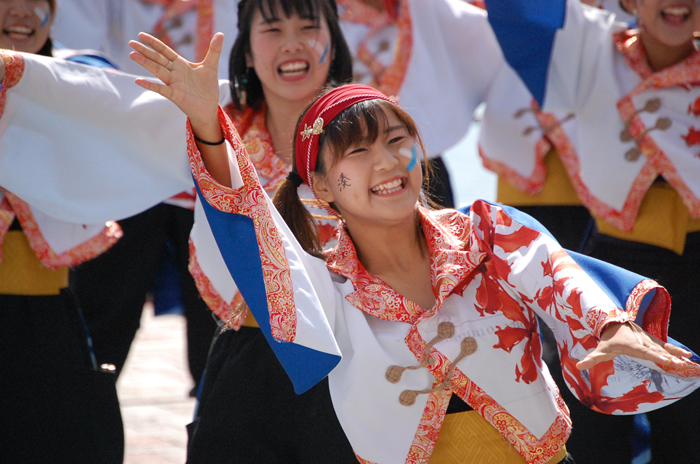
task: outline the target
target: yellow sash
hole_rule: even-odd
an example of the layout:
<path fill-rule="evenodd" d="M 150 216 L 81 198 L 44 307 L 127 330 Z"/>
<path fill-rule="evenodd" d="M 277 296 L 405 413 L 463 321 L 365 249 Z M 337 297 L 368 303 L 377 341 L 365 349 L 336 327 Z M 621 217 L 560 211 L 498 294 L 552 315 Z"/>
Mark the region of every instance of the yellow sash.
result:
<path fill-rule="evenodd" d="M 56 270 L 50 270 L 42 264 L 30 246 L 23 232 L 16 230 L 6 232 L 2 246 L 3 256 L 0 266 L 0 294 L 36 296 L 60 294 L 61 289 L 68 286 L 68 268 L 64 267 Z"/>
<path fill-rule="evenodd" d="M 680 255 L 683 254 L 687 233 L 700 231 L 700 219 L 691 218 L 687 209 L 677 191 L 670 184 L 657 182 L 653 184 L 645 196 L 633 228 L 630 232 L 624 232 L 619 230 L 597 217 L 595 218 L 598 230 L 602 233 L 619 239 L 638 242 L 653 245 L 671 250 Z"/>
<path fill-rule="evenodd" d="M 555 150 L 550 150 L 544 160 L 546 171 L 546 177 L 542 191 L 533 195 L 522 192 L 518 190 L 509 183 L 503 177 L 499 177 L 497 192 L 497 202 L 513 206 L 577 206 L 582 204 L 575 191 L 572 184 L 558 155 Z"/>
<path fill-rule="evenodd" d="M 430 464 L 526 464 L 525 460 L 505 438 L 487 421 L 475 411 L 464 412 L 446 415 L 439 437 L 430 460 Z M 556 464 L 563 460 L 567 454 L 565 447 L 564 447 L 546 464 Z"/>
<path fill-rule="evenodd" d="M 252 314 L 252 313 L 248 307 L 246 317 L 243 323 L 242 322 L 242 326 L 248 327 L 259 328 L 259 325 Z"/>

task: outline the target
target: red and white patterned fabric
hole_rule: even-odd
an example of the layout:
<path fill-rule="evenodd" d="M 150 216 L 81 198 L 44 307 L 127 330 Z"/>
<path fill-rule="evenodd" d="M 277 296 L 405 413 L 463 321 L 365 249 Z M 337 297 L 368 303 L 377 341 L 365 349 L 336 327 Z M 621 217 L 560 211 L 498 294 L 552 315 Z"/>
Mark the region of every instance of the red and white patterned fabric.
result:
<path fill-rule="evenodd" d="M 248 314 L 248 309 L 240 311 L 241 305 L 244 301 L 227 272 L 223 262 L 216 259 L 218 249 L 209 236 L 205 240 L 201 234 L 193 234 L 190 244 L 190 272 L 193 276 L 200 294 L 211 310 L 231 328 L 238 330 Z M 228 104 L 224 109 L 239 134 L 260 182 L 268 195 L 272 197 L 291 169 L 290 165 L 281 160 L 276 154 L 266 124 L 266 106 L 256 112 L 249 108 L 238 112 L 232 104 Z M 300 196 L 311 213 L 316 218 L 322 244 L 326 247 L 334 245 L 338 222 L 337 218 L 330 215 L 326 207 L 315 199 L 308 186 L 304 184 L 299 189 Z M 208 273 L 201 268 L 198 254 L 207 253 L 210 257 L 209 262 L 213 261 L 218 262 L 218 268 L 210 268 Z M 201 222 L 206 219 L 198 213 L 197 217 Z M 207 275 L 216 275 L 213 281 Z"/>
<path fill-rule="evenodd" d="M 579 123 L 570 126 L 562 125 L 550 132 L 549 139 L 556 148 L 582 202 L 594 214 L 621 231 L 631 231 L 643 199 L 656 178 L 661 175 L 679 194 L 692 217 L 700 219 L 700 130 L 700 85 L 700 53 L 696 52 L 681 63 L 658 72 L 651 72 L 637 31 L 610 21 L 609 13 L 583 6 L 577 1 L 568 1 L 565 26 L 558 32 L 553 50 L 543 110 L 575 113 Z"/>
<path fill-rule="evenodd" d="M 489 25 L 484 11 L 462 0 L 397 0 L 383 12 L 368 6 L 361 0 L 338 0 L 340 25 L 354 59 L 353 68 L 356 82 L 376 87 L 387 95 L 396 97 L 400 106 L 411 115 L 421 132 L 428 156 L 438 155 L 456 144 L 465 136 L 477 106 L 485 100 L 489 88 L 503 61 L 502 54 Z"/>
<path fill-rule="evenodd" d="M 191 163 L 206 202 L 220 211 L 242 214 L 255 220 L 257 238 L 263 258 L 263 270 L 271 276 L 266 282 L 272 326 L 286 329 L 277 338 L 317 346 L 338 344 L 343 359 L 329 375 L 330 392 L 336 412 L 345 432 L 361 462 L 391 464 L 428 462 L 440 431 L 450 396 L 456 393 L 491 423 L 529 463 L 545 463 L 561 449 L 572 429 L 567 410 L 542 359 L 537 315 L 553 329 L 561 355 L 565 378 L 580 399 L 595 410 L 613 414 L 638 413 L 658 408 L 692 392 L 700 385 L 700 366 L 690 362 L 670 375 L 654 364 L 622 357 L 601 364 L 583 374 L 574 365 L 593 349 L 605 324 L 636 319 L 642 296 L 659 285 L 642 280 L 627 303 L 627 313 L 616 307 L 608 297 L 554 240 L 511 219 L 502 208 L 479 201 L 473 204 L 469 216 L 450 210 L 434 212 L 417 210 L 431 257 L 431 280 L 437 303 L 431 308 L 421 308 L 363 269 L 348 233 L 342 230 L 326 264 L 305 254 L 270 203 L 253 174 L 242 147 L 222 113 L 222 123 L 229 142 L 233 188 L 222 187 L 208 175 L 194 143 L 190 144 Z M 663 289 L 654 297 L 641 324 L 652 334 L 665 340 L 670 300 Z M 307 296 L 317 295 L 327 322 L 307 322 L 320 315 Z M 453 364 L 469 336 L 477 350 Z M 392 384 L 390 366 L 423 366 L 403 372 Z M 294 309 L 284 305 L 278 297 L 292 286 Z M 454 332 L 436 339 L 443 323 L 451 323 Z M 414 391 L 413 403 L 401 400 L 408 391 Z M 331 327 L 333 340 L 328 340 L 325 327 Z M 307 333 L 303 326 L 319 328 Z"/>

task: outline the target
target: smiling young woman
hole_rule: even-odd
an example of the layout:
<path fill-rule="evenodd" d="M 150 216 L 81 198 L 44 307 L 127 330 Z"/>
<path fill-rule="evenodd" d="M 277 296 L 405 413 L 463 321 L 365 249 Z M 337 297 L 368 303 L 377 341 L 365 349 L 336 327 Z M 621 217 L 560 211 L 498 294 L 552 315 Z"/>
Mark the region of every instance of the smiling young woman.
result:
<path fill-rule="evenodd" d="M 225 331 L 217 336 L 210 353 L 195 422 L 191 426 L 187 462 L 354 462 L 355 458 L 334 414 L 328 394 L 327 383 L 322 383 L 303 395 L 297 397 L 257 323 L 230 277 L 220 274 L 214 279 L 208 258 L 219 248 L 210 236 L 192 235 L 190 269 L 204 299 L 220 320 Z M 327 0 L 245 0 L 238 3 L 238 36 L 231 51 L 229 69 L 233 100 L 223 108 L 239 132 L 263 188 L 271 195 L 284 180 L 290 170 L 295 123 L 302 112 L 326 85 L 349 81 L 352 75 L 351 58 L 339 28 L 334 2 Z M 223 139 L 217 121 L 202 116 L 199 120 L 197 135 L 202 152 L 211 159 L 220 154 L 224 145 L 209 145 Z M 320 231 L 324 245 L 333 238 L 338 219 L 327 213 L 307 188 L 302 194 L 308 201 L 304 205 L 316 215 L 312 227 Z M 224 157 L 214 158 L 213 164 L 230 183 L 229 167 Z M 216 110 L 217 100 L 201 98 L 202 107 Z"/>
<path fill-rule="evenodd" d="M 42 54 L 41 50 L 48 44 L 50 50 L 49 32 L 53 19 L 53 13 L 55 9 L 55 0 L 0 0 L 0 24 L 2 28 L 2 34 L 0 34 L 0 48 L 30 53 Z"/>

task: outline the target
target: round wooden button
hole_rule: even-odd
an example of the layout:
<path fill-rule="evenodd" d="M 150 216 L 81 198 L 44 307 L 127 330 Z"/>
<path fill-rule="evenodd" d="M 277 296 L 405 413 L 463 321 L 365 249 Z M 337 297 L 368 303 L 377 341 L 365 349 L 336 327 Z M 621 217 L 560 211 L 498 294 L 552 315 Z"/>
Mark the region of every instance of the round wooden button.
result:
<path fill-rule="evenodd" d="M 400 403 L 405 406 L 410 406 L 414 404 L 417 396 L 417 392 L 410 390 L 406 390 L 401 393 L 401 394 L 399 398 Z"/>
<path fill-rule="evenodd" d="M 466 356 L 473 354 L 477 349 L 477 343 L 474 337 L 465 337 L 461 343 L 461 353 Z"/>

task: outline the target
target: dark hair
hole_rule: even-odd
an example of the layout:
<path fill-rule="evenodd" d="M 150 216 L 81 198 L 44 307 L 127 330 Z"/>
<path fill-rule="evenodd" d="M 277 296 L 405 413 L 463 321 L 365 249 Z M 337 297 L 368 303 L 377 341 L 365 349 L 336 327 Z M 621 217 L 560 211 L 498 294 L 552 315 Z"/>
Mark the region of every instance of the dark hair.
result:
<path fill-rule="evenodd" d="M 417 138 L 424 154 L 426 151 L 415 123 L 407 113 L 396 105 L 380 100 L 367 100 L 348 107 L 324 127 L 324 132 L 319 138 L 319 153 L 314 171 L 325 175 L 327 169 L 320 154 L 325 148 L 329 149 L 333 157 L 332 162 L 337 162 L 349 147 L 358 140 L 366 140 L 371 143 L 377 140 L 383 129 L 388 123 L 384 109 L 391 109 L 405 127 L 410 136 Z M 299 198 L 296 185 L 291 181 L 286 179 L 280 186 L 274 196 L 273 203 L 305 251 L 312 255 L 323 258 L 323 251 L 315 221 Z M 429 182 L 430 163 L 425 163 L 423 188 L 427 189 Z M 298 133 L 300 122 L 313 103 L 299 117 L 295 133 Z M 296 173 L 296 147 L 292 164 L 292 171 Z M 422 199 L 429 206 L 433 206 L 429 201 Z M 317 97 L 314 101 L 318 100 L 326 91 Z"/>
<path fill-rule="evenodd" d="M 238 35 L 231 51 L 229 62 L 229 79 L 234 102 L 239 111 L 243 109 L 240 102 L 241 92 L 246 91 L 246 104 L 256 111 L 260 109 L 264 101 L 262 86 L 254 69 L 248 67 L 246 61 L 246 55 L 250 53 L 250 36 L 252 20 L 256 11 L 260 11 L 266 20 L 278 19 L 275 14 L 281 10 L 287 18 L 295 14 L 301 17 L 311 19 L 318 22 L 322 16 L 326 18 L 330 32 L 334 55 L 326 82 L 332 85 L 336 85 L 348 82 L 352 79 L 352 57 L 338 23 L 338 15 L 335 0 L 240 0 L 238 7 Z"/>

